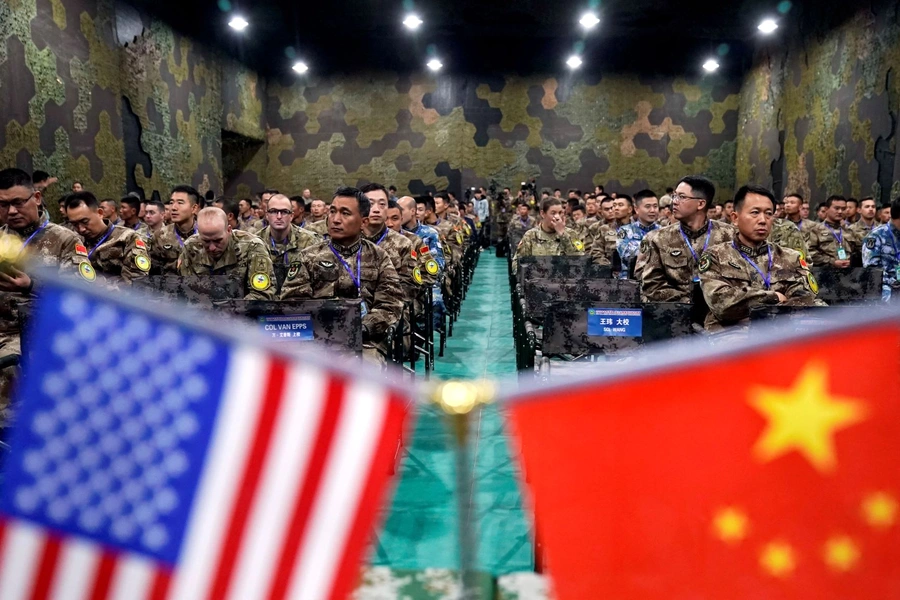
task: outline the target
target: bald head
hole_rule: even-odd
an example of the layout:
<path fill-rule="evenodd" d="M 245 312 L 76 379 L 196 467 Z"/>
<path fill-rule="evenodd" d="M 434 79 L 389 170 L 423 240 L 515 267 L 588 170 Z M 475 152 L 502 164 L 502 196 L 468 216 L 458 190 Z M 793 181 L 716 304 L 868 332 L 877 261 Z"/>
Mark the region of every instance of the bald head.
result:
<path fill-rule="evenodd" d="M 202 246 L 212 258 L 217 260 L 225 251 L 231 238 L 231 228 L 228 224 L 227 216 L 222 209 L 215 207 L 208 207 L 203 209 L 198 213 L 197 224 L 198 233 Z"/>
<path fill-rule="evenodd" d="M 411 229 L 417 225 L 416 212 L 416 203 L 414 198 L 410 196 L 404 196 L 398 199 L 398 204 L 401 211 L 401 221 L 403 226 Z"/>

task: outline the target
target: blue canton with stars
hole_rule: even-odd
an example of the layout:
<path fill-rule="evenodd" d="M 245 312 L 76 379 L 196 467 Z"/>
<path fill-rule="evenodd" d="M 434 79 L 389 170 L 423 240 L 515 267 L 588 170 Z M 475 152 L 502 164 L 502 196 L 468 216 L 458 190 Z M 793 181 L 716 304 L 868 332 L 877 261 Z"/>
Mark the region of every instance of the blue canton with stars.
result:
<path fill-rule="evenodd" d="M 0 499 L 0 512 L 175 565 L 177 561 L 223 389 L 230 347 L 219 339 L 87 294 L 57 287 L 45 287 L 36 305 L 29 331 L 16 419 Z"/>

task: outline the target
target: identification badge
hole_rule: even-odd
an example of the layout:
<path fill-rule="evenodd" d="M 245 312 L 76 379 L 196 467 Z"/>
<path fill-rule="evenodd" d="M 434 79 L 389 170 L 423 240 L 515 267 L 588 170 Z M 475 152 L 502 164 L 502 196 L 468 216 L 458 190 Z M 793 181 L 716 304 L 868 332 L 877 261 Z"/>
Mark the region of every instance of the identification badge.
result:
<path fill-rule="evenodd" d="M 264 333 L 277 341 L 309 341 L 314 339 L 314 330 L 311 315 L 267 315 L 258 317 L 259 323 Z"/>
<path fill-rule="evenodd" d="M 588 308 L 587 313 L 587 336 L 636 337 L 642 337 L 642 309 L 626 309 Z"/>
<path fill-rule="evenodd" d="M 361 317 L 365 317 L 367 315 L 368 311 L 366 302 L 363 300 L 360 305 L 361 315 Z"/>
<path fill-rule="evenodd" d="M 845 249 L 842 246 L 837 248 L 837 255 L 839 260 L 846 260 L 847 258 L 847 254 Z"/>

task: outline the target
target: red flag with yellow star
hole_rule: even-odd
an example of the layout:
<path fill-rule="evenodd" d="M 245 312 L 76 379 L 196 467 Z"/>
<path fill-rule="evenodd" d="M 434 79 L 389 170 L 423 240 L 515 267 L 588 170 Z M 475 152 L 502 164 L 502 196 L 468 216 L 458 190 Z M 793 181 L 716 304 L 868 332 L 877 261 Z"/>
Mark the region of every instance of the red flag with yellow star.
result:
<path fill-rule="evenodd" d="M 754 342 L 716 353 L 699 344 L 687 344 L 679 350 L 653 355 L 628 373 L 531 392 L 511 402 L 512 425 L 520 441 L 525 475 L 535 501 L 537 529 L 546 550 L 548 569 L 560 599 L 760 599 L 900 598 L 900 384 L 898 372 L 900 333 L 896 320 L 836 328 L 820 335 L 770 344 Z"/>

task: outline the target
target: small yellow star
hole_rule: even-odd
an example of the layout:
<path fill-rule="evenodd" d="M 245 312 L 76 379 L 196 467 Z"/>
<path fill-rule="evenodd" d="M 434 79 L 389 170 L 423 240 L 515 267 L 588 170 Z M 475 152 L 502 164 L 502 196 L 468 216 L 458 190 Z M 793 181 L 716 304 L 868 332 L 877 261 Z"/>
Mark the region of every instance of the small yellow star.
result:
<path fill-rule="evenodd" d="M 833 570 L 837 572 L 847 572 L 853 569 L 859 561 L 860 555 L 860 550 L 854 541 L 849 536 L 833 536 L 827 540 L 824 550 L 824 559 L 827 565 Z"/>
<path fill-rule="evenodd" d="M 768 420 L 768 426 L 754 447 L 754 453 L 761 462 L 768 462 L 795 450 L 803 456 L 819 471 L 825 473 L 832 472 L 837 464 L 833 439 L 836 432 L 866 419 L 866 405 L 855 399 L 839 397 L 828 393 L 828 372 L 826 366 L 818 362 L 809 362 L 789 390 L 758 387 L 750 391 L 749 403 Z"/>
<path fill-rule="evenodd" d="M 885 492 L 876 492 L 866 496 L 862 503 L 862 507 L 863 517 L 868 524 L 877 529 L 886 529 L 892 526 L 895 522 L 898 509 L 898 502 L 890 495 Z"/>
<path fill-rule="evenodd" d="M 727 507 L 716 512 L 713 521 L 713 525 L 716 535 L 725 542 L 731 544 L 736 543 L 742 540 L 746 537 L 749 526 L 749 520 L 744 512 L 734 507 Z"/>
<path fill-rule="evenodd" d="M 786 577 L 792 573 L 796 566 L 796 561 L 793 548 L 787 542 L 775 541 L 765 545 L 760 556 L 760 565 L 766 572 L 775 577 L 780 578 Z"/>

